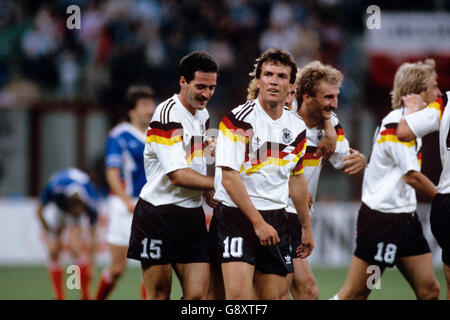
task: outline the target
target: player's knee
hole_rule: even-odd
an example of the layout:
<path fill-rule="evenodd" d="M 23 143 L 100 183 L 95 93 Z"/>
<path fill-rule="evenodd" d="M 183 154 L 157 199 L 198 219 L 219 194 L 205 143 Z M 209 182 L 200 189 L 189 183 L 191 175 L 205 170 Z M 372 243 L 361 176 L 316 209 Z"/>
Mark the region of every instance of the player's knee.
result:
<path fill-rule="evenodd" d="M 292 286 L 294 288 L 292 288 L 295 293 L 296 298 L 304 300 L 317 300 L 319 297 L 320 292 L 316 282 L 314 278 L 310 277 L 310 278 L 306 279 L 306 281 L 298 281 L 300 280 L 294 278 Z"/>
<path fill-rule="evenodd" d="M 308 295 L 310 300 L 318 300 L 319 298 L 320 292 L 318 287 L 316 283 L 314 283 L 314 285 L 310 287 L 308 291 L 307 292 Z"/>
<path fill-rule="evenodd" d="M 183 294 L 183 299 L 186 300 L 207 300 L 208 298 L 208 288 L 206 287 L 198 287 L 200 288 L 195 288 L 187 290 L 185 294 Z"/>
<path fill-rule="evenodd" d="M 418 290 L 417 294 L 417 298 L 421 300 L 432 300 L 439 299 L 440 288 L 438 283 L 435 281 L 431 283 Z"/>
<path fill-rule="evenodd" d="M 56 249 L 50 249 L 50 254 L 49 252 L 51 262 L 57 262 L 59 259 L 59 250 L 55 248 Z"/>
<path fill-rule="evenodd" d="M 170 298 L 170 286 L 164 285 L 165 284 L 160 284 L 155 286 L 149 290 L 148 299 L 151 300 L 169 300 Z"/>
<path fill-rule="evenodd" d="M 123 265 L 119 265 L 115 266 L 112 266 L 110 270 L 111 277 L 115 280 L 116 280 L 121 277 L 125 270 L 125 266 Z"/>
<path fill-rule="evenodd" d="M 207 293 L 203 293 L 197 292 L 199 293 L 192 293 L 189 295 L 183 296 L 184 300 L 206 300 L 208 299 L 208 295 Z"/>
<path fill-rule="evenodd" d="M 125 272 L 126 266 L 126 262 L 124 261 L 113 261 L 113 262 L 110 268 L 110 273 L 113 278 L 117 279 Z"/>

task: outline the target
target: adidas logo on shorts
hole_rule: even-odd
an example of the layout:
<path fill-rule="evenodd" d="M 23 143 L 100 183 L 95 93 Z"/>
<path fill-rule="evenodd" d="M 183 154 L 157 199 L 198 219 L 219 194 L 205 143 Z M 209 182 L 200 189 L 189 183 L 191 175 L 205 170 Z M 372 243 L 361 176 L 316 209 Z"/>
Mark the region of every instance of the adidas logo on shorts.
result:
<path fill-rule="evenodd" d="M 285 258 L 286 264 L 291 264 L 291 256 L 289 255 L 287 255 L 283 258 Z"/>

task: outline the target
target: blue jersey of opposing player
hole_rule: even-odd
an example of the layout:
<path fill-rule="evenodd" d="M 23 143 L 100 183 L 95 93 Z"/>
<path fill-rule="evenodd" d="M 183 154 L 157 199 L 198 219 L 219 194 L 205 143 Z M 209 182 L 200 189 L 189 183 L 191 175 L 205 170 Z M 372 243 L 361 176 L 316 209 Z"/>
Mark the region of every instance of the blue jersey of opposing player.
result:
<path fill-rule="evenodd" d="M 100 200 L 98 193 L 95 187 L 87 174 L 76 168 L 69 168 L 57 172 L 50 177 L 49 181 L 42 192 L 40 199 L 43 206 L 51 202 L 55 203 L 60 208 L 62 212 L 67 212 L 67 198 L 71 196 L 75 193 L 78 193 L 85 206 L 85 210 L 91 225 L 95 225 L 97 221 L 99 200 Z"/>
<path fill-rule="evenodd" d="M 114 127 L 110 132 L 106 144 L 106 168 L 120 168 L 121 177 L 124 183 L 126 194 L 131 197 L 138 197 L 142 188 L 146 182 L 143 155 L 145 144 L 145 134 L 129 123 L 127 122 L 122 122 Z"/>

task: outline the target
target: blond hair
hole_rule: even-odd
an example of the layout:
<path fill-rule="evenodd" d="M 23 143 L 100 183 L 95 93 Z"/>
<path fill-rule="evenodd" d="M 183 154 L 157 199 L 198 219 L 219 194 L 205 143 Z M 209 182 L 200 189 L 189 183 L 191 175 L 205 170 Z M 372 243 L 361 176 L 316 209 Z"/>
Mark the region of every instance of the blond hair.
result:
<path fill-rule="evenodd" d="M 309 63 L 299 70 L 299 75 L 297 85 L 297 99 L 300 106 L 303 100 L 302 95 L 307 94 L 310 96 L 315 97 L 318 86 L 321 80 L 331 84 L 336 85 L 340 87 L 344 77 L 342 73 L 338 70 L 329 65 L 325 65 L 319 61 L 314 61 Z"/>
<path fill-rule="evenodd" d="M 435 69 L 435 63 L 434 59 L 426 59 L 425 61 L 421 61 L 414 63 L 403 63 L 397 70 L 395 75 L 393 89 L 390 93 L 391 97 L 392 108 L 395 109 L 402 107 L 402 102 L 401 97 L 410 94 L 419 94 L 422 92 L 427 90 L 432 79 L 437 76 Z"/>

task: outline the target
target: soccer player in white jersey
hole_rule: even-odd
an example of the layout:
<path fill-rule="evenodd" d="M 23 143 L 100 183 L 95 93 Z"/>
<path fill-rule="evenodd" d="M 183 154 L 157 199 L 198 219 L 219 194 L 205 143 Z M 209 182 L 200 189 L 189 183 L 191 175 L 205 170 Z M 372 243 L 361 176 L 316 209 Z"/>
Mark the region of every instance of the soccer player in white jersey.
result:
<path fill-rule="evenodd" d="M 433 102 L 427 105 L 425 102 L 435 95 L 441 95 L 435 79 L 425 94 L 417 95 L 411 95 L 403 98 L 405 106 L 404 116 L 398 125 L 397 136 L 400 141 L 409 141 L 418 137 L 422 137 L 433 131 L 439 131 L 440 155 L 443 168 L 437 188 L 438 194 L 433 198 L 430 216 L 430 222 L 431 230 L 438 243 L 442 249 L 442 258 L 447 285 L 447 300 L 450 300 L 450 199 L 450 125 L 450 107 L 448 102 L 450 97 L 450 91 L 448 91 Z"/>
<path fill-rule="evenodd" d="M 99 196 L 97 191 L 87 174 L 76 168 L 69 168 L 53 173 L 40 196 L 37 207 L 37 215 L 46 234 L 46 243 L 48 247 L 50 260 L 49 273 L 56 300 L 65 300 L 64 286 L 64 272 L 59 260 L 63 244 L 62 234 L 65 229 L 69 230 L 68 245 L 71 254 L 75 259 L 80 271 L 81 296 L 83 300 L 89 300 L 89 286 L 91 275 L 91 265 L 94 261 L 94 256 L 96 248 L 96 228 L 98 216 Z M 89 235 L 89 251 L 87 255 L 83 252 L 82 225 L 81 220 L 84 215 L 88 217 L 90 222 Z"/>
<path fill-rule="evenodd" d="M 432 182 L 420 172 L 421 158 L 421 138 L 415 139 L 405 142 L 399 141 L 396 136 L 397 126 L 405 110 L 401 100 L 402 96 L 414 93 L 424 96 L 427 102 L 433 102 L 440 93 L 436 85 L 436 74 L 433 62 L 403 63 L 396 72 L 392 93 L 392 111 L 383 119 L 375 138 L 369 163 L 364 174 L 362 193 L 362 205 L 359 211 L 357 226 L 356 248 L 350 264 L 346 281 L 334 299 L 366 299 L 372 290 L 366 281 L 372 273 L 368 266 L 378 266 L 381 273 L 387 268 L 396 265 L 413 289 L 418 299 L 439 299 L 439 286 L 434 274 L 432 258 L 428 244 L 423 234 L 422 227 L 415 211 L 417 206 L 416 191 L 431 200 L 435 195 L 436 189 Z"/>
<path fill-rule="evenodd" d="M 128 252 L 127 257 L 141 261 L 147 299 L 170 299 L 172 272 L 173 267 L 181 283 L 184 299 L 206 299 L 208 294 L 209 276 L 209 249 L 205 215 L 202 208 L 202 194 L 209 205 L 213 206 L 212 199 L 214 184 L 214 178 L 206 176 L 206 161 L 204 150 L 207 143 L 206 136 L 209 125 L 209 116 L 206 106 L 215 91 L 218 69 L 215 59 L 204 52 L 194 52 L 182 58 L 178 67 L 180 92 L 158 105 L 156 109 L 147 132 L 144 159 L 147 181 L 142 190 L 134 212 Z"/>
<path fill-rule="evenodd" d="M 146 181 L 143 156 L 146 136 L 146 131 L 155 110 L 155 98 L 153 89 L 147 86 L 135 86 L 128 88 L 125 98 L 125 104 L 127 115 L 127 120 L 118 124 L 109 132 L 106 144 L 105 156 L 106 160 L 106 177 L 111 192 L 108 198 L 108 228 L 106 240 L 109 245 L 111 257 L 111 265 L 103 270 L 96 296 L 97 301 L 106 299 L 125 270 L 126 266 L 126 258 L 131 229 L 132 215 L 140 192 Z M 145 297 L 143 289 L 140 293 Z"/>
<path fill-rule="evenodd" d="M 269 49 L 261 55 L 257 62 L 256 77 L 259 91 L 257 100 L 248 101 L 234 109 L 220 121 L 216 149 L 215 198 L 219 203 L 213 215 L 217 230 L 217 257 L 221 263 L 226 299 L 281 299 L 287 285 L 286 276 L 293 269 L 289 247 L 290 243 L 288 230 L 286 209 L 289 193 L 298 211 L 303 227 L 302 246 L 299 250 L 302 257 L 309 256 L 314 246 L 313 236 L 309 216 L 307 184 L 303 172 L 303 157 L 306 147 L 306 128 L 302 119 L 284 107 L 284 102 L 295 79 L 297 68 L 292 56 L 283 50 Z"/>
<path fill-rule="evenodd" d="M 297 91 L 298 103 L 293 105 L 292 111 L 298 113 L 304 120 L 307 127 L 307 147 L 303 161 L 304 173 L 308 183 L 308 189 L 311 194 L 311 204 L 315 201 L 321 169 L 323 165 L 324 159 L 328 159 L 334 168 L 341 169 L 346 173 L 351 175 L 359 172 L 365 168 L 366 160 L 364 155 L 349 147 L 349 143 L 345 137 L 343 129 L 333 111 L 337 109 L 339 90 L 343 77 L 342 73 L 329 65 L 325 65 L 318 61 L 314 61 L 303 67 L 299 72 L 297 83 Z M 311 269 L 306 259 L 302 259 L 296 256 L 294 250 L 292 254 L 293 260 L 294 274 L 288 276 L 292 294 L 295 299 L 319 299 L 319 290 Z M 324 125 L 331 125 L 337 137 L 336 147 L 333 152 L 327 155 L 318 150 L 318 146 L 325 135 Z M 289 215 L 290 224 L 294 241 L 291 246 L 295 248 L 300 244 L 295 241 L 301 236 L 301 226 L 294 215 Z M 286 212 L 293 214 L 297 214 L 293 205 L 290 200 Z M 315 208 L 311 207 L 311 215 Z"/>

